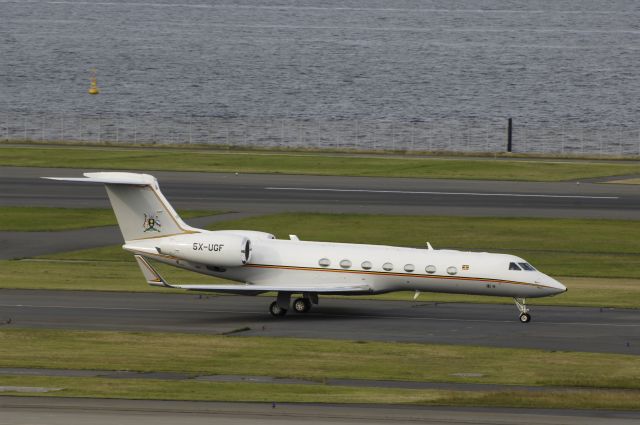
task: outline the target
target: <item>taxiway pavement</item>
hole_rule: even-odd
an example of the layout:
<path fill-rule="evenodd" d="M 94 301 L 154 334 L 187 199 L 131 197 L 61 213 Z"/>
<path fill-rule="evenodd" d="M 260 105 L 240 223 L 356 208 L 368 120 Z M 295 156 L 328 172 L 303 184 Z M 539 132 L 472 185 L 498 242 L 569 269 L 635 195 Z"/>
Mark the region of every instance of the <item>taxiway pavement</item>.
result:
<path fill-rule="evenodd" d="M 298 404 L 280 403 L 242 403 L 136 400 L 111 400 L 107 399 L 36 397 L 15 397 L 5 396 L 0 398 L 0 425 L 65 425 L 79 423 L 97 425 L 166 425 L 182 424 L 187 425 L 216 424 L 220 425 L 253 424 L 297 424 L 301 423 L 319 425 L 329 424 L 340 425 L 383 423 L 405 424 L 424 423 L 435 425 L 470 424 L 502 425 L 507 424 L 552 425 L 591 425 L 600 424 L 623 425 L 637 424 L 640 419 L 640 413 L 624 411 L 484 408 L 431 407 L 390 405 L 339 405 L 302 403 Z"/>
<path fill-rule="evenodd" d="M 532 306 L 532 321 L 526 325 L 518 322 L 516 306 L 510 305 L 439 303 L 428 302 L 428 294 L 416 302 L 320 298 L 322 303 L 307 314 L 290 313 L 282 318 L 271 317 L 268 312 L 269 297 L 212 296 L 194 294 L 130 293 L 77 291 L 11 290 L 0 290 L 0 323 L 0 327 L 52 328 L 76 329 L 182 332 L 216 334 L 235 332 L 239 336 L 267 336 L 436 343 L 504 347 L 532 348 L 552 350 L 640 354 L 640 310 L 624 309 Z"/>

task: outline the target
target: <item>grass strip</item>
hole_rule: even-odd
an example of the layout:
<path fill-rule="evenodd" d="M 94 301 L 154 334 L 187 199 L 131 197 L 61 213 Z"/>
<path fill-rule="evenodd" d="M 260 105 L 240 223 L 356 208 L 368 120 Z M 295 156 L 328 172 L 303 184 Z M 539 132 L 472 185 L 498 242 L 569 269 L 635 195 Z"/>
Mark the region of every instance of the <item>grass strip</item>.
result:
<path fill-rule="evenodd" d="M 391 388 L 370 388 L 314 385 L 259 384 L 243 383 L 219 383 L 213 382 L 111 379 L 99 378 L 72 378 L 22 376 L 18 377 L 0 377 L 0 386 L 24 386 L 57 387 L 64 390 L 41 394 L 0 392 L 5 395 L 71 397 L 177 400 L 244 402 L 333 403 L 404 404 L 454 406 L 481 406 L 535 408 L 609 409 L 635 410 L 640 408 L 639 391 L 593 390 L 585 391 L 571 390 L 553 391 L 460 391 L 414 390 Z"/>
<path fill-rule="evenodd" d="M 635 164 L 598 161 L 527 160 L 455 159 L 404 157 L 381 157 L 344 155 L 249 152 L 224 152 L 212 150 L 189 150 L 153 148 L 127 149 L 112 147 L 17 147 L 1 146 L 0 165 L 11 166 L 47 167 L 94 169 L 116 169 L 148 171 L 155 170 L 180 171 L 223 172 L 303 174 L 349 176 L 411 177 L 418 178 L 511 180 L 526 181 L 556 181 L 636 174 L 640 173 L 640 165 Z"/>
<path fill-rule="evenodd" d="M 186 291 L 153 287 L 146 284 L 138 266 L 127 257 L 127 261 L 103 261 L 81 260 L 76 261 L 52 260 L 20 261 L 10 260 L 0 261 L 0 288 L 11 289 L 80 290 L 137 292 L 151 292 L 171 294 L 185 293 Z M 640 279 L 614 279 L 559 277 L 560 281 L 566 284 L 571 290 L 561 296 L 527 300 L 528 304 L 538 305 L 597 307 L 626 308 L 640 308 Z M 513 304 L 511 298 L 433 293 L 422 293 L 417 302 L 451 302 Z M 188 272 L 164 265 L 157 265 L 159 271 L 169 282 L 200 284 L 229 283 L 224 280 Z M 412 302 L 414 292 L 395 292 L 373 296 L 347 297 L 352 299 L 394 300 Z"/>
<path fill-rule="evenodd" d="M 558 278 L 570 288 L 569 292 L 558 297 L 532 300 L 534 304 L 636 308 L 640 306 L 640 221 L 612 220 L 517 218 L 480 218 L 358 215 L 354 214 L 317 214 L 287 213 L 218 223 L 211 229 L 248 229 L 269 231 L 283 238 L 294 232 L 303 239 L 412 246 L 423 246 L 427 239 L 437 248 L 441 248 L 512 253 L 524 257 L 543 271 Z M 8 288 L 159 291 L 145 285 L 132 256 L 118 245 L 45 256 L 37 264 L 27 261 L 3 261 L 0 270 L 0 287 Z M 161 273 L 170 281 L 185 283 L 214 283 L 222 280 L 183 271 L 174 268 L 159 266 Z M 508 299 L 440 294 L 424 294 L 420 299 L 439 302 L 512 302 Z M 409 300 L 411 296 L 405 293 L 393 293 L 375 298 Z"/>
<path fill-rule="evenodd" d="M 640 389 L 640 357 L 632 355 L 545 351 L 541 350 L 409 343 L 312 339 L 219 336 L 167 333 L 50 330 L 5 328 L 0 331 L 0 367 L 121 370 L 144 372 L 175 372 L 199 374 L 248 375 L 306 379 L 321 382 L 328 378 L 480 383 L 601 388 Z"/>
<path fill-rule="evenodd" d="M 570 289 L 567 293 L 554 297 L 527 299 L 527 303 L 532 305 L 586 307 L 607 308 L 640 308 L 640 280 L 632 279 L 614 279 L 592 278 L 558 277 L 558 279 Z M 512 298 L 500 297 L 430 293 L 422 293 L 419 297 L 417 302 L 440 303 L 471 303 L 494 304 L 513 304 Z M 404 301 L 410 302 L 413 300 L 414 292 L 405 291 L 364 297 L 350 297 L 350 299 L 370 299 Z"/>
<path fill-rule="evenodd" d="M 303 240 L 308 240 L 421 247 L 428 241 L 437 249 L 441 248 L 508 253 L 523 257 L 547 274 L 561 276 L 640 279 L 640 221 L 623 220 L 517 218 L 400 216 L 345 214 L 285 213 L 223 222 L 210 226 L 210 230 L 235 229 L 246 229 L 270 232 L 281 238 L 288 238 L 288 234 L 296 234 Z M 132 257 L 117 246 L 57 254 L 44 257 L 52 259 L 132 261 Z"/>
<path fill-rule="evenodd" d="M 0 261 L 0 288 L 27 289 L 67 290 L 85 290 L 108 291 L 185 293 L 181 290 L 167 290 L 147 285 L 136 263 L 131 261 L 134 257 L 127 253 L 127 261 L 94 261 L 86 260 L 70 261 L 48 260 L 39 261 L 17 260 L 8 260 Z M 222 280 L 184 271 L 168 266 L 159 266 L 158 268 L 162 275 L 171 282 L 194 283 L 222 283 Z"/>
<path fill-rule="evenodd" d="M 12 207 L 0 207 L 0 215 L 3 219 L 0 223 L 0 231 L 60 231 L 116 225 L 116 219 L 112 209 L 68 208 L 26 207 Z M 185 219 L 220 214 L 220 211 L 188 211 L 179 211 L 180 216 Z"/>

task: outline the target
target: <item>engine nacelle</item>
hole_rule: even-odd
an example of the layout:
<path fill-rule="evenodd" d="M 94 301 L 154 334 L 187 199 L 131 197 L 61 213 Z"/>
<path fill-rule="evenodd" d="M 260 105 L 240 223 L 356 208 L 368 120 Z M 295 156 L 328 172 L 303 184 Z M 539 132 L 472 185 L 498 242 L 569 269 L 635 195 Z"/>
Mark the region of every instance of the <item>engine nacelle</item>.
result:
<path fill-rule="evenodd" d="M 172 256 L 189 261 L 217 267 L 235 267 L 244 265 L 249 261 L 251 254 L 251 240 L 245 236 L 213 231 L 212 232 L 174 236 L 167 238 L 160 243 L 157 248 L 159 253 Z"/>

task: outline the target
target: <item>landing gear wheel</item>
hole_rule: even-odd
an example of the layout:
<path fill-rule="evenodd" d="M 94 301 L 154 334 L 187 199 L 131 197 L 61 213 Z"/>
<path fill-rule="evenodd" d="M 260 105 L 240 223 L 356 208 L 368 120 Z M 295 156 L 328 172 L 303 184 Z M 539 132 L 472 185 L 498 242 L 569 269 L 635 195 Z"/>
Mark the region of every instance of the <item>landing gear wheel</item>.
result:
<path fill-rule="evenodd" d="M 293 310 L 298 313 L 304 313 L 308 312 L 311 308 L 311 303 L 309 299 L 305 298 L 297 298 L 293 303 Z"/>
<path fill-rule="evenodd" d="M 513 300 L 521 314 L 520 313 L 519 320 L 523 323 L 528 323 L 531 319 L 531 317 L 529 313 L 529 310 L 526 305 L 526 299 L 522 298 L 515 298 L 514 296 Z"/>
<path fill-rule="evenodd" d="M 277 302 L 278 301 L 275 301 L 270 304 L 269 311 L 270 312 L 272 316 L 277 316 L 275 317 L 281 316 L 285 316 L 287 312 L 287 309 L 285 309 L 281 308 Z"/>

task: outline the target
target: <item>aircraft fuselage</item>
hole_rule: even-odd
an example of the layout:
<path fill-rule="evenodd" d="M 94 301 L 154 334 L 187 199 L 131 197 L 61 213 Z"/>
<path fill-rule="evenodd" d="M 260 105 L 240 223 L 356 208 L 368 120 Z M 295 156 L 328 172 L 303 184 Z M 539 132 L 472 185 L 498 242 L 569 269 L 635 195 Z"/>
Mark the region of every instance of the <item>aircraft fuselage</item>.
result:
<path fill-rule="evenodd" d="M 127 244 L 124 248 L 134 253 L 149 256 L 159 261 L 195 272 L 254 285 L 257 291 L 261 285 L 277 284 L 292 287 L 292 291 L 302 283 L 323 285 L 328 283 L 340 285 L 367 284 L 372 294 L 396 291 L 416 291 L 454 293 L 528 298 L 549 296 L 564 292 L 566 288 L 554 279 L 536 270 L 509 270 L 509 264 L 527 263 L 522 259 L 513 255 L 445 250 L 408 248 L 388 246 L 322 242 L 263 238 L 252 240 L 252 249 L 250 261 L 243 265 L 235 267 L 221 267 L 186 260 L 158 253 L 155 247 L 157 241 L 140 241 L 135 244 Z"/>

